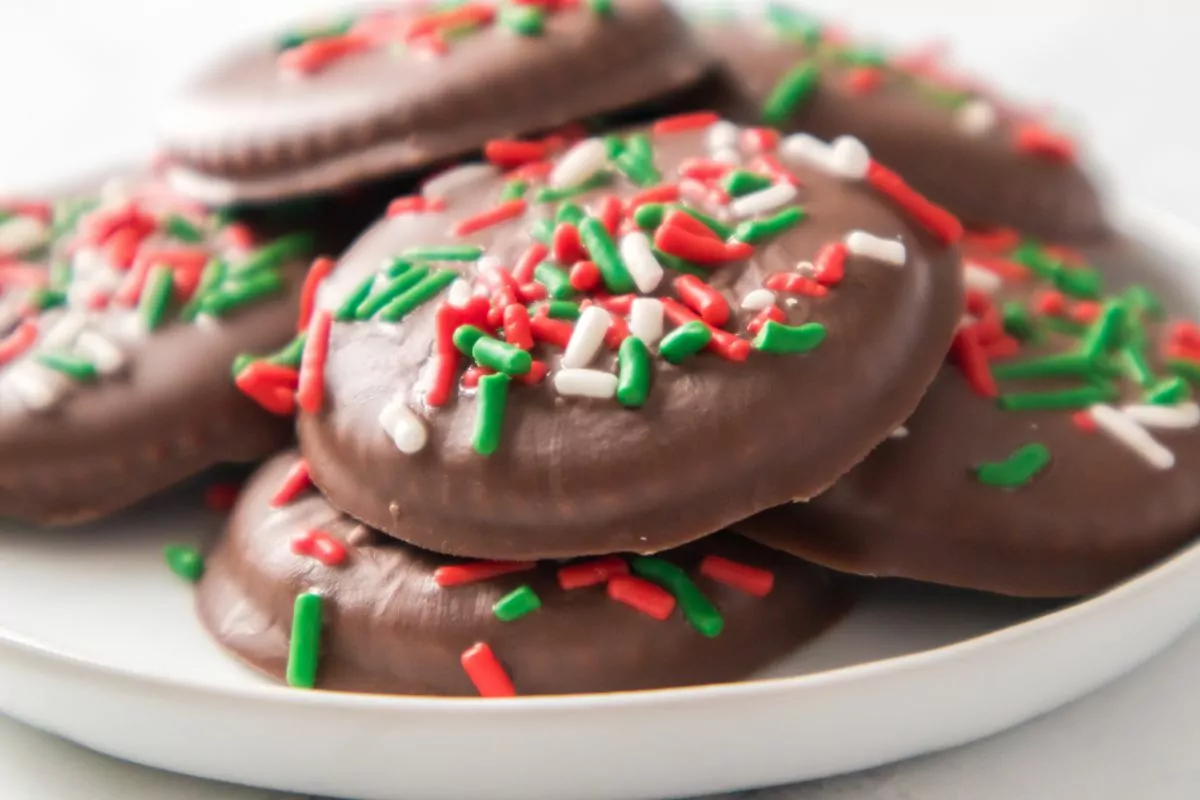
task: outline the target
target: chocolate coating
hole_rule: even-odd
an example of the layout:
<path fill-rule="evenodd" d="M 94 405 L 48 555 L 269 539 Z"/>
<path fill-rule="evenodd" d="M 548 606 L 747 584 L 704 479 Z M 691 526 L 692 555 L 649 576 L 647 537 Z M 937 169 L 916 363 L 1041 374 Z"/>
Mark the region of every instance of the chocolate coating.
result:
<path fill-rule="evenodd" d="M 656 357 L 648 401 L 640 410 L 625 409 L 615 401 L 560 396 L 553 387 L 562 350 L 538 344 L 532 354 L 549 366 L 550 377 L 535 387 L 514 383 L 508 394 L 499 450 L 486 457 L 471 445 L 479 404 L 467 391 L 442 408 L 427 408 L 422 388 L 436 336 L 434 301 L 393 325 L 376 321 L 335 323 L 326 370 L 327 402 L 319 414 L 301 414 L 297 431 L 315 480 L 335 506 L 385 532 L 428 550 L 476 558 L 523 559 L 572 557 L 624 551 L 650 553 L 678 546 L 780 502 L 816 495 L 857 462 L 913 410 L 945 353 L 961 304 L 956 248 L 938 246 L 867 185 L 797 168 L 808 220 L 758 247 L 751 259 L 715 268 L 707 278 L 733 309 L 725 329 L 744 335 L 753 312 L 741 308 L 741 299 L 775 272 L 790 272 L 854 228 L 904 241 L 908 261 L 900 268 L 852 255 L 844 281 L 822 298 L 780 298 L 790 323 L 822 322 L 829 336 L 817 349 L 802 355 L 775 355 L 754 351 L 740 364 L 705 351 L 675 367 Z M 501 264 L 514 264 L 531 243 L 530 227 L 549 207 L 534 202 L 526 215 L 463 238 L 450 235 L 456 222 L 496 205 L 505 182 L 484 177 L 448 196 L 445 212 L 385 219 L 368 231 L 346 255 L 323 288 L 319 304 L 331 309 L 381 264 L 412 247 L 451 244 L 480 245 Z M 379 422 L 381 411 L 397 397 L 407 402 L 428 430 L 428 445 L 414 455 L 402 454 Z M 686 157 L 704 154 L 702 131 L 659 137 L 656 162 L 668 182 Z M 619 178 L 609 186 L 576 199 L 592 209 L 604 191 L 627 197 L 640 189 Z M 606 349 L 592 367 L 612 373 L 615 359 Z M 474 279 L 477 263 L 446 263 Z M 673 296 L 670 269 L 655 294 Z"/>
<path fill-rule="evenodd" d="M 712 90 L 712 99 L 730 115 L 745 123 L 761 120 L 763 104 L 783 77 L 808 58 L 820 67 L 820 81 L 814 93 L 791 114 L 786 128 L 830 139 L 846 133 L 862 140 L 880 160 L 898 171 L 915 187 L 971 224 L 1012 226 L 1035 235 L 1057 240 L 1088 241 L 1104 234 L 1108 226 L 1094 185 L 1077 163 L 1020 152 L 1015 144 L 1018 127 L 1031 120 L 1011 105 L 972 85 L 927 68 L 919 75 L 896 60 L 878 68 L 879 86 L 859 92 L 852 85 L 865 69 L 845 56 L 848 48 L 828 38 L 818 45 L 778 33 L 763 17 L 747 17 L 737 21 L 699 21 L 697 33 L 723 65 L 724 83 Z M 990 128 L 968 132 L 964 119 L 972 103 L 995 116 Z M 935 99 L 939 93 L 953 102 Z"/>
<path fill-rule="evenodd" d="M 762 542 L 840 570 L 862 574 L 903 577 L 1022 596 L 1076 596 L 1102 590 L 1161 559 L 1193 538 L 1200 522 L 1200 495 L 1195 490 L 1200 464 L 1200 429 L 1152 431 L 1153 436 L 1174 453 L 1174 468 L 1158 471 L 1101 431 L 1085 433 L 1073 423 L 1070 411 L 1003 411 L 970 389 L 957 366 L 946 366 L 907 425 L 909 436 L 886 442 L 825 494 L 809 503 L 781 506 L 740 523 L 736 529 Z M 1033 442 L 1048 446 L 1052 459 L 1048 468 L 1026 485 L 1010 489 L 986 485 L 974 477 L 975 466 L 1006 459 L 1017 447 Z M 1130 282 L 1157 284 L 1153 260 L 1129 242 L 1112 242 L 1088 252 L 1093 262 L 1118 288 Z M 1140 402 L 1140 392 L 1124 380 L 1122 402 Z M 1052 381 L 1038 380 L 1024 386 L 1034 391 L 1055 388 Z M 1156 353 L 1161 330 L 1151 337 L 1151 353 Z M 1001 381 L 1001 390 L 1010 390 L 1021 382 Z M 1150 362 L 1162 373 L 1162 362 L 1152 357 Z"/>
<path fill-rule="evenodd" d="M 414 47 L 402 53 L 387 45 L 353 54 L 307 77 L 287 76 L 277 65 L 278 53 L 271 43 L 259 41 L 232 54 L 188 86 L 162 119 L 162 139 L 176 163 L 177 187 L 207 202 L 262 201 L 323 191 L 391 173 L 419 170 L 444 160 L 477 152 L 488 139 L 525 135 L 648 101 L 695 83 L 711 63 L 673 11 L 659 0 L 617 0 L 612 16 L 596 15 L 584 6 L 548 15 L 542 36 L 521 37 L 495 24 L 451 42 L 447 54 L 435 58 Z"/>
<path fill-rule="evenodd" d="M 366 530 L 332 508 L 322 496 L 313 492 L 279 510 L 268 504 L 297 454 L 288 452 L 265 465 L 247 487 L 215 552 L 209 557 L 196 601 L 202 622 L 221 645 L 254 668 L 278 680 L 285 676 L 293 601 L 298 592 L 314 591 L 323 595 L 323 628 L 317 686 L 324 689 L 402 694 L 475 695 L 476 691 L 459 663 L 463 650 L 486 641 L 510 675 L 518 694 L 555 694 L 649 689 L 736 680 L 758 670 L 810 640 L 842 615 L 851 601 L 850 580 L 728 534 L 720 534 L 663 557 L 684 568 L 724 617 L 724 629 L 712 639 L 691 628 L 678 609 L 662 622 L 609 598 L 603 585 L 564 591 L 557 583 L 558 564 L 542 563 L 533 570 L 443 589 L 433 580 L 436 568 L 457 563 Z M 698 574 L 697 564 L 710 553 L 775 573 L 773 590 L 761 599 Z M 332 568 L 291 551 L 291 538 L 317 528 L 340 540 L 356 540 L 343 564 Z M 533 588 L 542 606 L 516 621 L 500 622 L 491 610 L 495 602 L 523 584 Z"/>
<path fill-rule="evenodd" d="M 238 352 L 274 350 L 292 338 L 306 258 L 295 258 L 281 267 L 284 289 L 210 324 L 173 321 L 181 305 L 174 301 L 164 326 L 151 332 L 129 333 L 139 315 L 136 309 L 87 310 L 84 293 L 72 294 L 68 306 L 25 318 L 38 326 L 38 338 L 32 349 L 0 367 L 0 515 L 45 524 L 75 523 L 103 517 L 221 461 L 255 461 L 283 447 L 292 436 L 290 421 L 268 415 L 235 388 L 229 369 Z M 13 370 L 26 369 L 39 352 L 69 352 L 46 344 L 56 325 L 69 317 L 84 322 L 86 329 L 104 337 L 124 356 L 124 368 L 84 381 L 73 382 L 53 407 L 39 409 L 22 402 L 12 385 Z M 41 263 L 72 258 L 79 228 L 64 233 L 42 255 Z M 153 180 L 143 175 L 126 181 L 141 208 L 149 208 Z M 202 242 L 187 245 L 217 253 L 220 234 L 208 229 Z M 159 232 L 150 237 L 148 246 L 181 248 L 185 245 Z M 105 201 L 107 212 L 120 207 L 124 201 Z M 40 379 L 55 380 L 54 373 L 40 370 Z M 75 270 L 84 269 L 76 252 Z"/>

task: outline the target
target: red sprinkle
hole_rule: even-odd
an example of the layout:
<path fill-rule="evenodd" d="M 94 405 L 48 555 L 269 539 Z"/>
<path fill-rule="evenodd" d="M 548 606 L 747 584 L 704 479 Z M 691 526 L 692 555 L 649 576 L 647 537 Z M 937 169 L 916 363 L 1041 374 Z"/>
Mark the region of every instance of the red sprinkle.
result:
<path fill-rule="evenodd" d="M 205 489 L 204 501 L 207 508 L 218 513 L 227 513 L 234 507 L 242 487 L 236 483 L 213 483 Z"/>
<path fill-rule="evenodd" d="M 325 364 L 327 359 L 332 321 L 332 315 L 328 310 L 315 312 L 310 323 L 303 353 L 299 378 L 297 401 L 302 410 L 310 414 L 318 413 L 323 406 L 325 396 L 324 381 Z"/>
<path fill-rule="evenodd" d="M 1098 430 L 1098 426 L 1089 410 L 1082 410 L 1072 414 L 1071 418 L 1076 427 L 1087 433 L 1093 433 Z"/>
<path fill-rule="evenodd" d="M 973 289 L 967 289 L 964 294 L 965 306 L 967 313 L 977 317 L 982 317 L 984 314 L 993 309 L 993 304 L 989 295 L 981 290 Z"/>
<path fill-rule="evenodd" d="M 490 267 L 482 273 L 480 277 L 483 284 L 494 293 L 507 289 L 514 292 L 518 289 L 518 284 L 510 271 L 503 267 Z"/>
<path fill-rule="evenodd" d="M 605 333 L 604 342 L 607 347 L 614 350 L 618 349 L 623 341 L 628 338 L 631 334 L 628 324 L 624 317 L 616 315 L 612 315 L 609 326 Z"/>
<path fill-rule="evenodd" d="M 953 341 L 951 352 L 968 382 L 976 393 L 984 397 L 991 398 L 998 396 L 998 390 L 984 351 L 979 341 L 976 330 L 972 327 L 967 327 L 958 331 Z"/>
<path fill-rule="evenodd" d="M 299 459 L 287 472 L 280 487 L 270 501 L 270 505 L 276 509 L 290 504 L 301 494 L 313 486 L 308 466 L 306 459 Z"/>
<path fill-rule="evenodd" d="M 130 225 L 121 228 L 109 237 L 105 245 L 105 251 L 108 259 L 112 264 L 120 269 L 129 269 L 132 265 L 142 242 L 145 237 L 140 231 Z"/>
<path fill-rule="evenodd" d="M 1168 330 L 1168 340 L 1172 343 L 1186 346 L 1192 348 L 1200 349 L 1200 325 L 1186 321 L 1180 321 L 1171 325 Z"/>
<path fill-rule="evenodd" d="M 534 360 L 531 364 L 530 370 L 524 374 L 516 377 L 517 382 L 527 385 L 535 385 L 541 383 L 548 375 L 549 369 L 545 362 Z"/>
<path fill-rule="evenodd" d="M 430 359 L 433 378 L 425 397 L 426 403 L 433 408 L 441 407 L 448 403 L 454 391 L 454 381 L 458 363 L 458 353 L 436 353 Z"/>
<path fill-rule="evenodd" d="M 537 563 L 530 561 L 476 561 L 439 567 L 434 574 L 435 583 L 440 587 L 445 588 L 482 582 L 504 575 L 533 570 Z"/>
<path fill-rule="evenodd" d="M 510 344 L 523 350 L 531 350 L 534 344 L 530 324 L 530 318 L 526 307 L 518 304 L 508 306 L 504 311 L 503 321 L 505 341 Z"/>
<path fill-rule="evenodd" d="M 530 283 L 533 279 L 534 270 L 549 256 L 549 248 L 540 243 L 532 243 L 518 261 L 512 273 L 515 280 L 520 284 Z"/>
<path fill-rule="evenodd" d="M 369 40 L 359 35 L 345 35 L 311 40 L 281 53 L 276 62 L 280 69 L 305 75 L 312 74 L 349 55 L 365 50 L 370 44 Z"/>
<path fill-rule="evenodd" d="M 1003 258 L 970 255 L 964 259 L 964 263 L 992 272 L 1006 281 L 1022 282 L 1030 278 L 1030 271 L 1025 266 Z"/>
<path fill-rule="evenodd" d="M 665 184 L 642 191 L 630 198 L 627 203 L 627 212 L 632 215 L 641 206 L 654 203 L 670 203 L 678 201 L 680 197 L 680 188 L 678 184 Z"/>
<path fill-rule="evenodd" d="M 152 260 L 145 258 L 137 258 L 134 263 L 133 268 L 127 272 L 124 279 L 112 297 L 112 302 L 117 305 L 131 308 L 137 304 L 147 281 L 152 264 Z"/>
<path fill-rule="evenodd" d="M 330 273 L 335 265 L 334 259 L 326 257 L 317 257 L 311 266 L 306 276 L 301 295 L 300 304 L 299 319 L 297 330 L 304 331 L 309 325 L 315 305 L 317 292 L 321 283 Z"/>
<path fill-rule="evenodd" d="M 722 178 L 732 170 L 732 166 L 723 163 L 705 159 L 693 158 L 684 161 L 679 168 L 680 176 L 700 182 L 714 181 Z"/>
<path fill-rule="evenodd" d="M 231 223 L 223 229 L 221 234 L 226 244 L 230 247 L 239 250 L 248 250 L 254 247 L 255 243 L 255 239 L 253 234 L 248 227 L 240 223 Z"/>
<path fill-rule="evenodd" d="M 742 132 L 741 143 L 743 148 L 749 152 L 758 154 L 774 152 L 778 148 L 780 141 L 780 134 L 773 128 L 757 127 L 747 129 Z"/>
<path fill-rule="evenodd" d="M 846 88 L 852 95 L 866 95 L 876 90 L 882 85 L 884 77 L 883 71 L 877 68 L 869 67 L 855 67 L 850 70 L 846 76 L 845 81 Z"/>
<path fill-rule="evenodd" d="M 1071 320 L 1083 324 L 1090 324 L 1096 321 L 1100 314 L 1101 308 L 1100 304 L 1094 301 L 1078 301 L 1070 311 Z"/>
<path fill-rule="evenodd" d="M 493 22 L 496 12 L 493 6 L 481 3 L 470 3 L 441 12 L 428 14 L 416 18 L 410 23 L 406 32 L 406 40 L 413 41 L 448 29 L 486 25 Z"/>
<path fill-rule="evenodd" d="M 520 301 L 527 304 L 533 302 L 546 299 L 548 295 L 548 291 L 544 285 L 536 282 L 530 282 L 517 287 L 517 296 Z"/>
<path fill-rule="evenodd" d="M 774 576 L 771 571 L 751 566 L 714 555 L 707 555 L 702 559 L 699 569 L 701 574 L 713 580 L 733 587 L 757 597 L 765 597 L 773 590 Z"/>
<path fill-rule="evenodd" d="M 291 540 L 291 549 L 293 553 L 314 558 L 326 566 L 332 567 L 341 565 L 346 560 L 347 552 L 345 545 L 325 532 L 317 529 L 313 529 L 301 534 L 294 535 Z"/>
<path fill-rule="evenodd" d="M 247 367 L 237 376 L 235 383 L 239 389 L 270 413 L 281 416 L 291 416 L 295 410 L 295 398 L 294 394 L 298 381 L 298 373 L 291 369 L 256 361 Z"/>
<path fill-rule="evenodd" d="M 502 327 L 505 309 L 512 305 L 520 304 L 514 288 L 505 287 L 493 293 L 492 304 L 487 317 L 487 328 L 493 329 Z"/>
<path fill-rule="evenodd" d="M 527 165 L 532 162 L 542 161 L 548 157 L 549 149 L 544 141 L 491 140 L 485 144 L 484 153 L 487 160 L 503 169 L 511 169 Z"/>
<path fill-rule="evenodd" d="M 564 222 L 557 225 L 552 236 L 551 250 L 554 260 L 560 264 L 572 264 L 577 261 L 585 259 L 587 254 L 582 244 L 578 228 L 572 224 Z"/>
<path fill-rule="evenodd" d="M 965 232 L 963 242 L 964 246 L 982 249 L 996 253 L 1006 253 L 1017 247 L 1021 242 L 1021 234 L 1013 229 L 1001 228 L 984 230 L 973 230 Z"/>
<path fill-rule="evenodd" d="M 1066 311 L 1066 301 L 1065 297 L 1061 292 L 1054 290 L 1048 290 L 1037 293 L 1033 298 L 1032 305 L 1035 311 L 1040 314 L 1051 316 L 1060 316 Z"/>
<path fill-rule="evenodd" d="M 763 284 L 765 288 L 778 292 L 813 297 L 823 297 L 828 295 L 828 289 L 815 280 L 796 273 L 775 273 L 768 277 Z"/>
<path fill-rule="evenodd" d="M 570 284 L 577 292 L 588 292 L 598 287 L 601 281 L 601 273 L 593 261 L 582 260 L 575 263 L 569 272 Z"/>
<path fill-rule="evenodd" d="M 753 246 L 742 242 L 726 243 L 715 237 L 703 236 L 686 229 L 681 224 L 664 224 L 656 231 L 654 241 L 656 246 L 665 252 L 690 262 L 704 266 L 717 265 L 749 258 L 754 252 Z M 693 219 L 689 216 L 681 212 L 681 216 Z"/>
<path fill-rule="evenodd" d="M 513 697 L 516 693 L 512 681 L 488 645 L 481 641 L 462 653 L 461 660 L 463 668 L 481 696 L 486 697 Z"/>
<path fill-rule="evenodd" d="M 627 605 L 657 620 L 662 621 L 670 617 L 676 605 L 676 600 L 669 592 L 654 583 L 628 575 L 615 575 L 610 578 L 607 585 L 607 591 L 610 598 Z"/>
<path fill-rule="evenodd" d="M 696 112 L 663 118 L 653 124 L 652 131 L 654 135 L 666 135 L 708 128 L 720 120 L 720 116 L 712 112 Z"/>
<path fill-rule="evenodd" d="M 596 214 L 603 224 L 610 235 L 616 236 L 624 219 L 624 205 L 620 199 L 613 195 L 606 195 L 598 203 Z"/>
<path fill-rule="evenodd" d="M 464 373 L 462 381 L 462 385 L 464 389 L 473 389 L 477 388 L 480 378 L 486 375 L 493 374 L 492 370 L 488 368 L 475 365 L 471 365 Z"/>
<path fill-rule="evenodd" d="M 814 278 L 817 282 L 825 286 L 833 286 L 838 284 L 843 280 L 848 252 L 846 245 L 840 242 L 825 244 L 818 252 L 814 260 L 815 273 Z"/>
<path fill-rule="evenodd" d="M 774 321 L 778 323 L 786 323 L 787 319 L 786 313 L 777 306 L 772 305 L 759 312 L 747 325 L 747 330 L 750 335 L 755 336 L 758 334 L 768 321 Z"/>
<path fill-rule="evenodd" d="M 629 567 L 626 561 L 617 555 L 605 557 L 568 565 L 560 568 L 557 573 L 558 582 L 561 588 L 567 591 L 590 587 L 608 582 L 612 577 L 629 575 Z"/>
<path fill-rule="evenodd" d="M 761 154 L 754 161 L 753 168 L 757 171 L 766 173 L 777 183 L 789 183 L 798 187 L 803 185 L 800 178 L 787 169 L 777 157 L 771 154 Z"/>
<path fill-rule="evenodd" d="M 445 206 L 444 201 L 438 200 L 431 201 L 421 196 L 414 195 L 394 199 L 389 205 L 385 215 L 389 218 L 410 214 L 419 214 L 444 210 Z"/>
<path fill-rule="evenodd" d="M 501 204 L 487 211 L 461 221 L 452 229 L 452 235 L 463 237 L 470 235 L 502 223 L 522 215 L 525 211 L 527 206 L 526 201 L 522 199 L 514 199 Z"/>
<path fill-rule="evenodd" d="M 691 275 L 681 275 L 674 280 L 674 286 L 683 303 L 699 314 L 704 321 L 715 327 L 722 327 L 729 321 L 730 311 L 727 301 L 721 294 L 695 276 Z"/>
<path fill-rule="evenodd" d="M 27 320 L 23 322 L 5 338 L 0 341 L 0 365 L 8 363 L 28 349 L 37 339 L 38 331 L 35 323 Z"/>
<path fill-rule="evenodd" d="M 1069 163 L 1074 161 L 1076 152 L 1074 143 L 1067 137 L 1053 132 L 1035 123 L 1031 123 L 1020 126 L 1015 134 L 1015 146 L 1018 152 L 1061 163 Z"/>
<path fill-rule="evenodd" d="M 540 315 L 535 315 L 530 321 L 531 331 L 537 341 L 551 344 L 560 348 L 565 349 L 571 337 L 573 330 L 573 326 L 565 321 L 553 319 Z"/>
<path fill-rule="evenodd" d="M 637 299 L 637 295 L 629 294 L 609 296 L 599 296 L 593 299 L 599 305 L 613 314 L 621 316 L 627 316 L 631 313 L 633 300 Z"/>
<path fill-rule="evenodd" d="M 510 180 L 537 180 L 545 178 L 553 171 L 554 165 L 552 161 L 541 161 L 527 164 L 508 173 L 507 176 Z"/>
<path fill-rule="evenodd" d="M 707 348 L 721 357 L 734 362 L 742 362 L 748 359 L 751 347 L 750 342 L 744 340 L 733 334 L 715 327 L 703 321 L 692 311 L 671 298 L 659 298 L 664 310 L 665 316 L 677 327 L 692 321 L 701 321 L 710 331 L 713 337 Z"/>
<path fill-rule="evenodd" d="M 998 360 L 1016 357 L 1021 351 L 1021 343 L 1013 337 L 1007 335 L 1003 335 L 986 345 L 984 349 L 989 360 Z"/>
<path fill-rule="evenodd" d="M 911 187 L 895 172 L 872 160 L 868 171 L 867 180 L 870 185 L 888 198 L 944 244 L 951 244 L 959 241 L 963 234 L 963 226 L 955 216 L 943 208 L 931 202 Z"/>

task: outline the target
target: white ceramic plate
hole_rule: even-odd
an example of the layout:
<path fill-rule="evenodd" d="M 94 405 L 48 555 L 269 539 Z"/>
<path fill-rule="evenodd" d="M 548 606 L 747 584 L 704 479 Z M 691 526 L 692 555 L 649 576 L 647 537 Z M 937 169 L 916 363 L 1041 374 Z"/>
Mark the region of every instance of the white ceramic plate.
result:
<path fill-rule="evenodd" d="M 202 509 L 196 486 L 116 520 L 82 530 L 49 532 L 0 526 L 0 711 L 105 753 L 178 772 L 284 790 L 376 800 L 392 798 L 605 798 L 664 798 L 786 783 L 857 770 L 971 741 L 1023 722 L 1091 691 L 1156 654 L 1200 616 L 1200 544 L 1105 595 L 1067 607 L 898 583 L 882 584 L 844 623 L 760 680 L 710 687 L 617 695 L 495 701 L 342 695 L 281 689 L 245 671 L 210 643 L 191 614 L 191 590 L 163 566 L 160 553 L 165 541 L 201 541 L 215 533 L 220 520 Z M 1187 257 L 1200 261 L 1200 235 L 1164 214 L 1132 214 L 1127 229 L 1160 253 L 1173 281 L 1200 309 L 1200 274 L 1185 267 Z"/>

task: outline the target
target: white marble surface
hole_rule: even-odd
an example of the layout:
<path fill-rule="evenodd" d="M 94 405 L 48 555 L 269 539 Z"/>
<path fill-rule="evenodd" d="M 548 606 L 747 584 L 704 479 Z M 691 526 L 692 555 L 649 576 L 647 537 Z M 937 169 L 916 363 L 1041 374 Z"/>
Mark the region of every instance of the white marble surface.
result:
<path fill-rule="evenodd" d="M 839 14 L 861 32 L 912 42 L 939 36 L 952 42 L 961 62 L 1035 102 L 1054 100 L 1089 137 L 1093 158 L 1104 165 L 1114 190 L 1160 204 L 1187 220 L 1200 223 L 1200 194 L 1194 187 L 1200 161 L 1200 119 L 1194 98 L 1195 48 L 1200 40 L 1200 7 L 1192 0 L 1017 0 L 992 4 L 946 0 L 815 0 L 807 6 Z M 0 190 L 71 177 L 74 172 L 150 152 L 155 104 L 222 41 L 269 28 L 280 19 L 337 6 L 320 0 L 103 0 L 1 0 L 0 67 L 6 97 L 0 124 Z M 867 774 L 752 795 L 763 800 L 1033 800 L 1066 798 L 1173 800 L 1196 797 L 1200 768 L 1191 744 L 1200 738 L 1200 694 L 1194 691 L 1194 665 L 1200 662 L 1200 630 L 1141 671 L 1075 705 L 992 740 Z M 286 797 L 185 779 L 108 760 L 0 718 L 0 798 L 44 800 L 194 800 Z"/>

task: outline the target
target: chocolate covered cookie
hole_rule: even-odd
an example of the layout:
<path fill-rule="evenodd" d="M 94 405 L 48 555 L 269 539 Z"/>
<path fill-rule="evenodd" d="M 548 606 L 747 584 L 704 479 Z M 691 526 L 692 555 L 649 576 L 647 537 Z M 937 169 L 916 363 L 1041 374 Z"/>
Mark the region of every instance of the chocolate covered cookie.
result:
<path fill-rule="evenodd" d="M 110 179 L 101 190 L 68 194 L 52 201 L 5 205 L 0 213 L 0 392 L 0 515 L 42 523 L 71 523 L 106 515 L 219 461 L 259 459 L 286 443 L 289 426 L 266 414 L 236 390 L 229 370 L 235 354 L 244 349 L 266 350 L 286 342 L 295 330 L 297 303 L 313 237 L 303 232 L 260 241 L 245 225 L 228 222 L 174 195 L 153 177 L 141 175 Z"/>
<path fill-rule="evenodd" d="M 737 525 L 738 530 L 779 548 L 847 572 L 912 578 L 1015 595 L 1074 596 L 1101 590 L 1160 559 L 1194 537 L 1200 522 L 1200 495 L 1195 491 L 1200 467 L 1200 410 L 1192 398 L 1200 372 L 1200 327 L 1166 316 L 1158 296 L 1143 284 L 1156 280 L 1153 264 L 1128 245 L 1111 244 L 1082 255 L 1002 235 L 976 239 L 966 258 L 967 310 L 948 363 L 905 428 L 825 494 L 811 502 L 781 506 Z"/>
<path fill-rule="evenodd" d="M 1058 239 L 1091 240 L 1107 229 L 1097 194 L 1089 177 L 1080 169 L 1076 144 L 1045 121 L 944 68 L 935 54 L 927 52 L 911 57 L 892 57 L 877 48 L 860 46 L 814 18 L 776 3 L 764 13 L 755 12 L 731 19 L 698 21 L 697 32 L 723 64 L 724 86 L 712 94 L 718 105 L 738 110 L 740 122 L 756 121 L 825 138 L 846 134 L 862 139 L 876 157 L 896 169 L 918 189 L 969 223 L 1013 226 L 1036 235 Z"/>
<path fill-rule="evenodd" d="M 695 83 L 711 63 L 671 8 L 659 0 L 545 0 L 541 2 L 503 3 L 489 1 L 458 4 L 408 3 L 350 15 L 316 28 L 291 30 L 274 42 L 257 42 L 233 54 L 196 79 L 168 109 L 162 123 L 163 144 L 176 165 L 171 175 L 176 188 L 208 203 L 257 202 L 323 192 L 381 176 L 427 168 L 446 159 L 476 153 L 488 139 L 546 131 L 580 119 L 653 101 Z"/>
<path fill-rule="evenodd" d="M 657 557 L 612 556 L 573 562 L 468 562 L 428 553 L 373 531 L 335 510 L 322 496 L 304 487 L 304 464 L 292 452 L 271 460 L 249 484 L 205 568 L 198 590 L 198 610 L 203 623 L 222 646 L 254 668 L 299 687 L 403 694 L 496 696 L 621 691 L 719 682 L 743 678 L 802 645 L 840 617 L 851 600 L 850 580 L 726 533 Z"/>
<path fill-rule="evenodd" d="M 735 126 L 704 114 L 664 119 L 649 129 L 582 141 L 544 170 L 513 179 L 486 165 L 467 166 L 392 206 L 392 213 L 362 236 L 322 286 L 301 369 L 300 440 L 316 481 L 334 506 L 384 531 L 429 550 L 477 558 L 531 559 L 668 550 L 777 503 L 819 494 L 908 416 L 941 363 L 961 308 L 956 219 L 914 192 L 851 139 L 829 145 L 801 135 L 781 144 L 766 130 L 744 136 Z M 737 164 L 711 159 L 737 148 Z"/>

